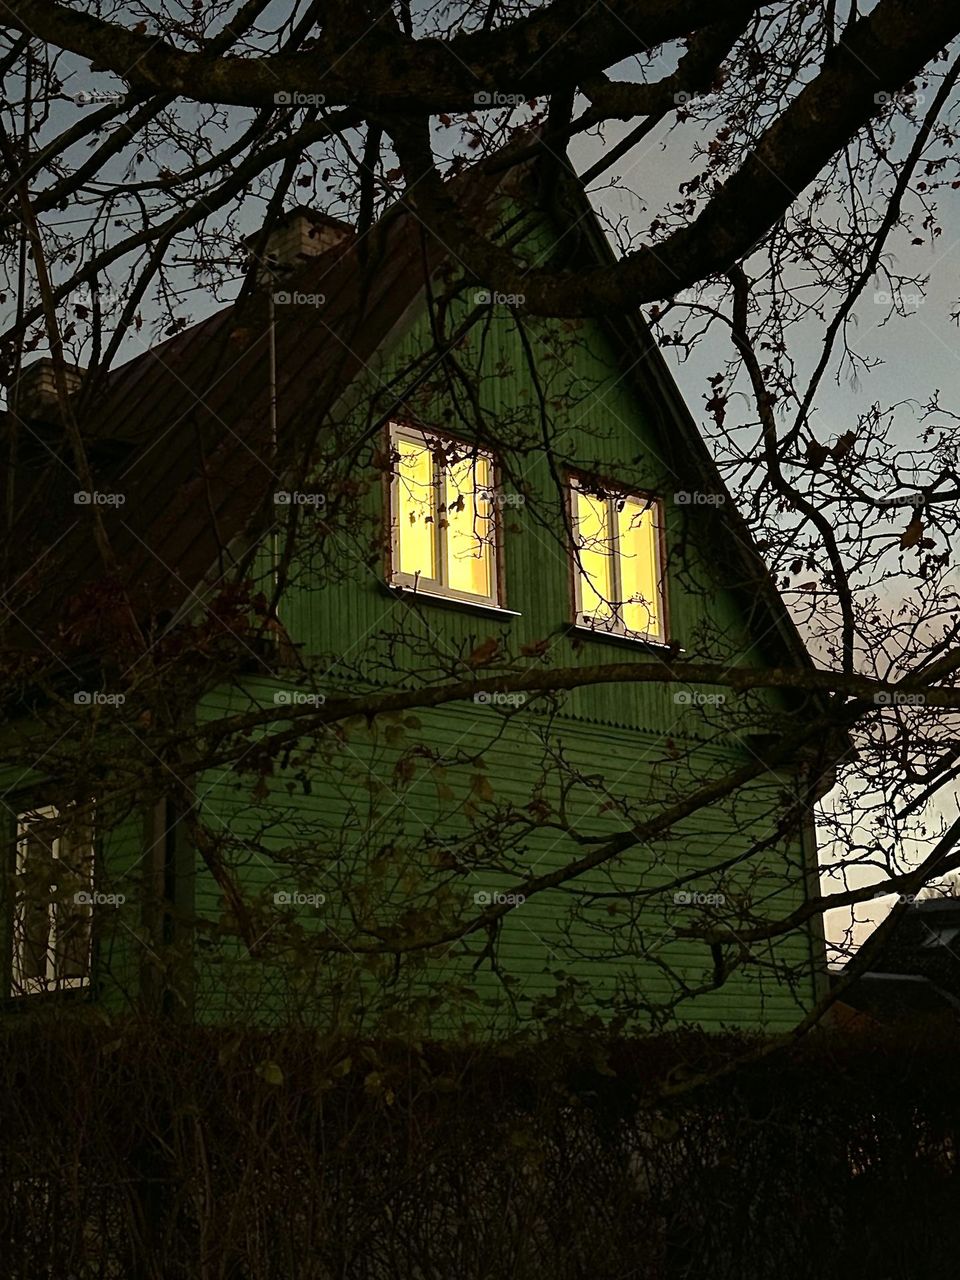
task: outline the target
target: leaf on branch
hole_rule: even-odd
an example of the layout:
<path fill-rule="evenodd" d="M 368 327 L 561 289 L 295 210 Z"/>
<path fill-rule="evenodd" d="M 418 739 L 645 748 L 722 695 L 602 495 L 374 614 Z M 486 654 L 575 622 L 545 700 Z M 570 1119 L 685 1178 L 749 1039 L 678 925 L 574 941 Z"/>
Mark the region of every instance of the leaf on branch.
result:
<path fill-rule="evenodd" d="M 414 759 L 408 755 L 398 760 L 394 770 L 394 776 L 399 782 L 408 783 L 413 780 L 416 774 L 416 763 Z"/>
<path fill-rule="evenodd" d="M 471 792 L 480 800 L 484 802 L 493 802 L 495 798 L 493 789 L 487 776 L 483 774 L 474 774 L 471 780 Z"/>
<path fill-rule="evenodd" d="M 705 401 L 705 407 L 711 414 L 719 427 L 723 426 L 728 397 L 717 391 L 712 398 Z"/>
<path fill-rule="evenodd" d="M 901 549 L 908 549 L 918 545 L 923 535 L 924 526 L 922 520 L 919 515 L 914 515 L 907 527 L 902 534 L 899 541 L 899 545 Z"/>
<path fill-rule="evenodd" d="M 493 661 L 497 655 L 500 647 L 498 638 L 489 637 L 476 647 L 467 659 L 468 665 L 474 667 L 486 665 Z"/>
<path fill-rule="evenodd" d="M 259 1077 L 267 1083 L 276 1086 L 281 1086 L 284 1082 L 284 1075 L 279 1065 L 273 1061 L 264 1061 L 257 1066 L 256 1072 Z"/>
<path fill-rule="evenodd" d="M 805 452 L 806 459 L 814 469 L 819 469 L 831 454 L 831 449 L 812 438 L 808 441 Z"/>
<path fill-rule="evenodd" d="M 846 456 L 852 449 L 856 439 L 854 431 L 846 431 L 838 440 L 834 446 L 830 450 L 831 455 L 835 460 L 839 460 Z"/>

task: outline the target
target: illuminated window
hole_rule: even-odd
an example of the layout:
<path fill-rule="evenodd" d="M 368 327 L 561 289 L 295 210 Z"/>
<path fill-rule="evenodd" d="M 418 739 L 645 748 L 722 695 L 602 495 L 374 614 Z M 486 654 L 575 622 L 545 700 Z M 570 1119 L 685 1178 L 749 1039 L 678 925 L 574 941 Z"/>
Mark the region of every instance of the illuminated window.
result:
<path fill-rule="evenodd" d="M 12 995 L 22 995 L 80 987 L 89 983 L 93 892 L 93 834 L 91 809 L 71 808 L 62 813 L 54 806 L 46 806 L 18 813 L 13 921 Z"/>
<path fill-rule="evenodd" d="M 450 438 L 411 428 L 394 426 L 391 433 L 392 459 L 391 507 L 392 583 L 456 599 L 497 604 L 496 524 L 491 491 L 494 480 L 492 455 Z"/>
<path fill-rule="evenodd" d="M 610 492 L 576 479 L 571 484 L 571 511 L 575 552 L 575 603 L 577 624 L 608 633 L 659 641 L 667 639 L 661 544 L 663 523 L 661 503 L 646 495 Z"/>

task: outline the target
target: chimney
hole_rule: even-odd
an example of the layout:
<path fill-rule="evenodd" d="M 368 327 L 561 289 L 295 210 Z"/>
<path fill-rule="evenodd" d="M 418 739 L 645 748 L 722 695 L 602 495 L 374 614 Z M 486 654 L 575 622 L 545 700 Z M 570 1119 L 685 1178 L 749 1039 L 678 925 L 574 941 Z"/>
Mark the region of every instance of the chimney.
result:
<path fill-rule="evenodd" d="M 303 266 L 307 259 L 318 256 L 353 236 L 353 227 L 319 211 L 299 206 L 285 212 L 275 221 L 263 246 L 257 267 L 256 282 L 260 287 L 278 283 Z M 254 251 L 261 234 L 257 232 L 243 240 L 248 260 L 253 261 Z"/>
<path fill-rule="evenodd" d="M 50 425 L 61 425 L 61 417 L 53 360 L 44 356 L 22 369 L 18 377 L 9 390 L 8 402 L 22 420 Z M 72 398 L 80 389 L 86 370 L 78 365 L 66 364 L 64 368 L 68 391 Z"/>

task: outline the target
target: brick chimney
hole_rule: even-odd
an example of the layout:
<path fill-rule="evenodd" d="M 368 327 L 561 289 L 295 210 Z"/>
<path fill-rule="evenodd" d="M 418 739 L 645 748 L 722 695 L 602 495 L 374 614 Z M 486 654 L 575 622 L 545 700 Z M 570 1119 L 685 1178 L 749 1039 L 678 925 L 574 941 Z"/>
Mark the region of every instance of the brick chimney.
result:
<path fill-rule="evenodd" d="M 11 385 L 8 400 L 10 406 L 15 407 L 19 417 L 25 421 L 60 425 L 61 415 L 57 392 L 53 360 L 46 356 L 33 362 L 22 369 L 15 383 Z M 64 369 L 68 391 L 71 397 L 80 390 L 86 370 L 79 366 L 66 364 Z"/>
<path fill-rule="evenodd" d="M 353 235 L 353 227 L 319 211 L 299 206 L 283 213 L 274 223 L 263 247 L 256 273 L 257 286 L 266 286 L 283 280 L 304 264 L 307 259 L 320 255 Z M 243 239 L 248 258 L 253 261 L 253 254 L 261 233 L 257 232 Z"/>

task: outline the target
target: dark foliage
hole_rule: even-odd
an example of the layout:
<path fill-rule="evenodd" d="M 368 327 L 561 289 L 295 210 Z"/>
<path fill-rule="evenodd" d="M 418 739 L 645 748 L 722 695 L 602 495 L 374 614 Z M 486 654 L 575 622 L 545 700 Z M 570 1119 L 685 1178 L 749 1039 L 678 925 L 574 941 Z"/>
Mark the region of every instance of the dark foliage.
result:
<path fill-rule="evenodd" d="M 693 1033 L 644 1041 L 563 1041 L 496 1049 L 322 1043 L 309 1032 L 259 1034 L 137 1024 L 93 1029 L 65 1024 L 57 1030 L 18 1028 L 4 1036 L 0 1129 L 0 1257 L 10 1280 L 121 1278 L 232 1280 L 548 1277 L 744 1280 L 849 1274 L 900 1279 L 953 1273 L 953 1226 L 960 1203 L 956 1158 L 960 1105 L 954 1079 L 960 1036 L 954 1028 L 825 1035 L 710 1081 L 721 1064 L 756 1047 L 736 1037 L 708 1038 Z"/>

